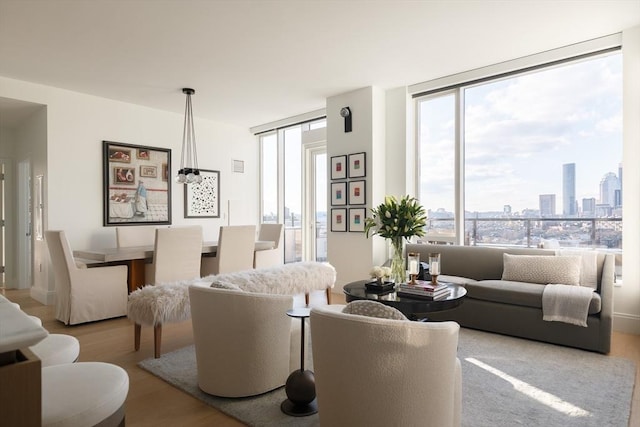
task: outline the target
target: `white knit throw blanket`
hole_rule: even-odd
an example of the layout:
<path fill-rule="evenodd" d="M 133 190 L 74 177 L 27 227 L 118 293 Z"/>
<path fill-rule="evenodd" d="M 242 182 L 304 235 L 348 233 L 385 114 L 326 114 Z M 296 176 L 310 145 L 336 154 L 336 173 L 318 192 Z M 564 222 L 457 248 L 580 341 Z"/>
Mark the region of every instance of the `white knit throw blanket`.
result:
<path fill-rule="evenodd" d="M 588 287 L 558 284 L 550 284 L 545 286 L 542 298 L 543 320 L 548 321 L 558 321 L 572 324 L 580 326 L 587 327 L 587 321 L 589 306 L 594 290 L 593 288 Z"/>
<path fill-rule="evenodd" d="M 169 322 L 177 322 L 187 320 L 191 318 L 188 289 L 190 285 L 219 287 L 249 292 L 288 295 L 296 295 L 317 290 L 325 290 L 333 287 L 336 279 L 336 272 L 334 267 L 327 263 L 311 262 L 297 262 L 274 267 L 208 276 L 184 281 L 154 285 L 147 285 L 131 293 L 128 298 L 128 318 L 138 324 L 145 326 L 153 326 Z"/>

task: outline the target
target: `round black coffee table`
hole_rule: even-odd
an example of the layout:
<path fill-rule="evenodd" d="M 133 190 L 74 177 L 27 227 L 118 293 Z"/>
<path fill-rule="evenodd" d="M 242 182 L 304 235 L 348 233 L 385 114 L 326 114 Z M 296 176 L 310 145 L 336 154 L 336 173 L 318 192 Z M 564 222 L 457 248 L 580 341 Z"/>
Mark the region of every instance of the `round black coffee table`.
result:
<path fill-rule="evenodd" d="M 395 308 L 402 312 L 408 318 L 412 320 L 422 320 L 427 318 L 429 313 L 451 309 L 455 308 L 462 303 L 467 292 L 463 286 L 451 283 L 446 283 L 451 291 L 447 297 L 442 299 L 432 300 L 417 297 L 415 298 L 397 295 L 396 291 L 384 292 L 371 291 L 365 288 L 365 284 L 371 280 L 362 280 L 349 283 L 344 286 L 344 291 L 347 303 L 356 300 L 370 300 L 377 301 Z"/>

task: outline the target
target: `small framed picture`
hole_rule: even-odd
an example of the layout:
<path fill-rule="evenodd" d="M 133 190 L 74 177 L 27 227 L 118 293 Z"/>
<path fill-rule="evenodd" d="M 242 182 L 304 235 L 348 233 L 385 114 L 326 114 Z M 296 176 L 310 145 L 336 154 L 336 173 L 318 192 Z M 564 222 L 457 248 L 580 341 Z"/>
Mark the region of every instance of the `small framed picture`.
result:
<path fill-rule="evenodd" d="M 346 154 L 341 156 L 337 156 L 331 157 L 331 180 L 344 179 L 347 177 L 347 158 Z"/>
<path fill-rule="evenodd" d="M 338 183 L 331 183 L 331 206 L 341 206 L 347 204 L 347 182 L 340 182 Z"/>
<path fill-rule="evenodd" d="M 121 147 L 117 147 L 109 147 L 107 157 L 108 155 L 108 161 L 110 162 L 131 163 L 131 149 L 126 149 Z"/>
<path fill-rule="evenodd" d="M 141 165 L 140 168 L 140 177 L 144 177 L 155 178 L 157 177 L 157 167 L 155 166 L 147 166 Z"/>
<path fill-rule="evenodd" d="M 135 167 L 113 167 L 113 184 L 135 185 Z"/>
<path fill-rule="evenodd" d="M 149 160 L 150 158 L 150 150 L 144 149 L 137 149 L 137 158 L 143 160 Z"/>
<path fill-rule="evenodd" d="M 202 182 L 198 184 L 189 185 L 185 187 L 184 198 L 184 218 L 220 218 L 220 171 L 199 169 L 202 178 Z"/>
<path fill-rule="evenodd" d="M 366 180 L 359 180 L 357 181 L 352 181 L 348 182 L 349 191 L 348 204 L 353 205 L 362 205 L 366 204 L 366 193 L 365 195 L 366 187 Z"/>
<path fill-rule="evenodd" d="M 162 166 L 162 180 L 164 181 L 168 181 L 169 173 L 168 163 L 163 163 Z"/>
<path fill-rule="evenodd" d="M 347 232 L 347 220 L 346 215 L 348 210 L 344 208 L 339 208 L 337 209 L 331 209 L 331 232 Z"/>
<path fill-rule="evenodd" d="M 358 178 L 366 176 L 366 155 L 365 151 L 360 153 L 350 154 L 348 157 L 348 174 L 349 178 Z"/>
<path fill-rule="evenodd" d="M 365 230 L 364 226 L 365 222 L 366 208 L 350 208 L 349 211 L 349 232 L 364 232 Z"/>

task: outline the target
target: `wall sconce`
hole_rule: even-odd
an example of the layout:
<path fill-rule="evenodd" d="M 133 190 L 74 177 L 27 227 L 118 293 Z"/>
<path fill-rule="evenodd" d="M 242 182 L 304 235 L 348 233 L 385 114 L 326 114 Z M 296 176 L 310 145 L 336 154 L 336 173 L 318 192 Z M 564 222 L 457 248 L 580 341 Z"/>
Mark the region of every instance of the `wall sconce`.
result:
<path fill-rule="evenodd" d="M 340 114 L 344 119 L 344 132 L 351 132 L 352 130 L 352 115 L 351 111 L 349 107 L 344 107 L 340 109 Z"/>

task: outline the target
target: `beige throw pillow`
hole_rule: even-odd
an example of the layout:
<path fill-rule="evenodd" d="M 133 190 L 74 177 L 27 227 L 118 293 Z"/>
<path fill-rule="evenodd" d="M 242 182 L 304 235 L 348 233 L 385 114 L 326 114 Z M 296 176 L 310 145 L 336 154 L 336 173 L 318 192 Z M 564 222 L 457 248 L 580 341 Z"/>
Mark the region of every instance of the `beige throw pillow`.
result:
<path fill-rule="evenodd" d="M 581 264 L 582 260 L 580 256 L 561 256 L 511 255 L 505 253 L 503 256 L 503 262 L 504 266 L 503 271 L 502 280 L 517 281 L 530 283 L 580 285 Z"/>
<path fill-rule="evenodd" d="M 398 310 L 394 308 L 375 301 L 357 300 L 347 304 L 342 311 L 343 313 L 360 315 L 364 316 L 398 320 L 408 320 L 404 314 Z"/>

